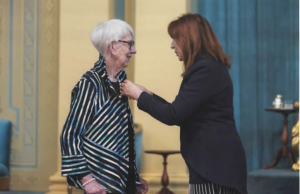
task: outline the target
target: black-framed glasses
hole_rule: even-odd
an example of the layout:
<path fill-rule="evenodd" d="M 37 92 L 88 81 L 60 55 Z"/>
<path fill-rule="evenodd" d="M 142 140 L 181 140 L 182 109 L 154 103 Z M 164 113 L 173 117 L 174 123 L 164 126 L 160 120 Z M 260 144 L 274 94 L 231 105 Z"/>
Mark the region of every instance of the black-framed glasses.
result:
<path fill-rule="evenodd" d="M 118 42 L 127 43 L 129 47 L 129 49 L 130 51 L 135 44 L 135 42 L 133 41 L 128 41 L 118 40 Z"/>

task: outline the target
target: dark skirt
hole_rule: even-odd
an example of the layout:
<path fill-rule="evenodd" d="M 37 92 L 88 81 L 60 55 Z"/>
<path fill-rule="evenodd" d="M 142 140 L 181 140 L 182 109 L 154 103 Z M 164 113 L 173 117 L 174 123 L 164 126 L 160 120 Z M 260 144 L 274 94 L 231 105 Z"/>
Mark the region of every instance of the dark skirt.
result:
<path fill-rule="evenodd" d="M 199 174 L 188 165 L 189 173 L 189 190 L 188 194 L 239 194 L 239 193 L 236 189 L 223 186 L 213 183 L 207 180 Z"/>

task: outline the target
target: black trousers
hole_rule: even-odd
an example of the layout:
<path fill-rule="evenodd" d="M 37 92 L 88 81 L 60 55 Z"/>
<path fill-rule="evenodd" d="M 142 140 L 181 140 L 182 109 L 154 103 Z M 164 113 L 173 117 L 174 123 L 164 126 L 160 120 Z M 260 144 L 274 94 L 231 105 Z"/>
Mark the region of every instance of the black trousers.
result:
<path fill-rule="evenodd" d="M 128 177 L 126 185 L 126 194 L 135 194 L 136 192 L 135 174 L 134 168 L 133 164 L 130 164 Z"/>

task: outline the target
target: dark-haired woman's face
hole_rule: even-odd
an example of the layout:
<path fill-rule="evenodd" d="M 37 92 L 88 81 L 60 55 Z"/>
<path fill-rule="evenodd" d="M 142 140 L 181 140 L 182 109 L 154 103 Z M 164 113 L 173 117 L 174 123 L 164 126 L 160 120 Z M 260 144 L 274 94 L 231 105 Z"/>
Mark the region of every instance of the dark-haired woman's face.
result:
<path fill-rule="evenodd" d="M 177 44 L 175 40 L 173 40 L 171 44 L 171 49 L 174 49 L 175 52 L 179 60 L 179 61 L 183 61 L 183 54 L 181 49 L 178 44 Z"/>

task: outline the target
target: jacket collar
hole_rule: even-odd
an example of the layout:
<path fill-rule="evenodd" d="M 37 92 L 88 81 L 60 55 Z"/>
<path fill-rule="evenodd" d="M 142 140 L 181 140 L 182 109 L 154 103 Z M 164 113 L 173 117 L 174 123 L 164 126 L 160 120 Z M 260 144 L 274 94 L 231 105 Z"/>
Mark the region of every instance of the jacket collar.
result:
<path fill-rule="evenodd" d="M 99 60 L 95 63 L 94 68 L 97 73 L 104 79 L 107 80 L 108 78 L 108 73 L 106 67 L 106 63 L 104 58 L 101 54 L 99 57 Z M 121 84 L 126 78 L 127 80 L 127 75 L 125 71 L 124 70 L 123 68 L 121 71 L 117 73 L 116 77 L 119 81 Z"/>

